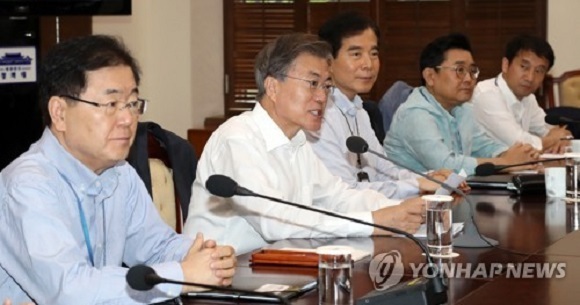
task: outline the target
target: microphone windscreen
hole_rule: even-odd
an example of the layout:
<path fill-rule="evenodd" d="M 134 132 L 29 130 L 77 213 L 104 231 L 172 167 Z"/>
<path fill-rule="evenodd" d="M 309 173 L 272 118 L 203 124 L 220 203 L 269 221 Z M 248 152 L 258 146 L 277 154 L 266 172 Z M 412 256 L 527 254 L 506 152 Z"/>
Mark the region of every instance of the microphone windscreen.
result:
<path fill-rule="evenodd" d="M 131 288 L 135 290 L 142 291 L 146 291 L 152 289 L 156 283 L 153 283 L 147 279 L 152 275 L 157 276 L 155 270 L 149 266 L 143 265 L 137 265 L 132 267 L 128 271 L 126 275 L 126 281 Z"/>
<path fill-rule="evenodd" d="M 357 136 L 350 136 L 346 141 L 346 145 L 349 151 L 355 153 L 365 153 L 367 152 L 369 147 L 368 146 L 367 142 L 362 138 Z"/>
<path fill-rule="evenodd" d="M 497 171 L 496 166 L 492 163 L 485 163 L 478 165 L 475 169 L 475 175 L 478 176 L 487 176 L 495 174 Z"/>
<path fill-rule="evenodd" d="M 554 125 L 558 125 L 563 124 L 563 123 L 560 116 L 555 115 L 551 115 L 549 114 L 545 116 L 545 121 L 547 124 Z"/>
<path fill-rule="evenodd" d="M 213 195 L 226 198 L 229 198 L 235 195 L 238 187 L 238 185 L 234 180 L 229 177 L 224 175 L 220 175 L 216 174 L 209 177 L 205 185 L 207 190 Z"/>

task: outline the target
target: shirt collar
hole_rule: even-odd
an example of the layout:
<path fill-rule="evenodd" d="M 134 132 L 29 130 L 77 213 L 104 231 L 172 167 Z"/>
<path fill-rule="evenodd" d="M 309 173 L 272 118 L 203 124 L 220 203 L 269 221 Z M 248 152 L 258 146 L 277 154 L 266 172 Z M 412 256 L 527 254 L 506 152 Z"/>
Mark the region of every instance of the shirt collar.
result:
<path fill-rule="evenodd" d="M 106 196 L 110 195 L 114 190 L 118 180 L 119 173 L 117 167 L 125 163 L 125 161 L 120 162 L 112 168 L 107 169 L 98 175 L 91 170 L 70 154 L 58 141 L 49 128 L 45 128 L 41 140 L 41 144 L 45 157 L 54 165 L 61 176 L 64 179 L 73 187 L 94 196 L 98 195 L 102 193 Z"/>
<path fill-rule="evenodd" d="M 513 92 L 509 87 L 502 74 L 500 73 L 496 78 L 496 84 L 500 90 L 506 101 L 508 106 L 510 108 L 515 105 L 520 105 L 520 101 L 517 98 Z M 522 103 L 526 98 L 525 96 L 523 100 L 522 98 Z"/>
<path fill-rule="evenodd" d="M 299 147 L 305 144 L 306 140 L 304 132 L 300 129 L 292 139 L 288 139 L 282 130 L 274 121 L 258 101 L 255 106 L 252 112 L 255 121 L 264 139 L 266 145 L 266 149 L 270 151 L 282 146 L 288 145 L 294 147 Z"/>
<path fill-rule="evenodd" d="M 460 106 L 456 106 L 449 112 L 444 108 L 442 106 L 434 97 L 425 86 L 423 86 L 418 88 L 419 94 L 423 97 L 425 101 L 433 107 L 433 113 L 441 115 L 445 117 L 449 120 L 454 120 L 458 113 L 463 108 Z"/>
<path fill-rule="evenodd" d="M 340 109 L 342 113 L 346 114 L 352 117 L 355 117 L 358 110 L 362 108 L 363 103 L 362 98 L 357 94 L 352 101 L 348 99 L 348 97 L 344 94 L 336 87 L 333 92 L 332 97 L 334 104 Z"/>

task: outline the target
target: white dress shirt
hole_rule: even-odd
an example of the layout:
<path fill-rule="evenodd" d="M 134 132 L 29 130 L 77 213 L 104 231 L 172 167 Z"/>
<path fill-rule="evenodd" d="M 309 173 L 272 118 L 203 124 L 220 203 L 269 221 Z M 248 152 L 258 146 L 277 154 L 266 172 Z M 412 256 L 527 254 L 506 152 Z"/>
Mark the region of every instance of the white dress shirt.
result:
<path fill-rule="evenodd" d="M 371 126 L 368 113 L 362 107 L 362 99 L 357 94 L 352 102 L 337 87 L 329 99 L 325 112 L 322 126 L 319 131 L 306 133 L 307 139 L 310 143 L 314 151 L 331 173 L 341 178 L 353 188 L 360 189 L 372 189 L 380 192 L 390 198 L 402 198 L 417 195 L 419 191 L 417 179 L 419 176 L 407 170 L 401 169 L 391 162 L 381 159 L 370 153 L 360 154 L 361 165 L 359 167 L 357 154 L 350 152 L 346 146 L 346 139 L 354 135 L 359 136 L 367 141 L 370 149 L 379 152 L 384 152 L 383 146 L 379 142 Z M 357 175 L 361 170 L 367 173 L 369 177 L 369 181 L 358 182 Z"/>
<path fill-rule="evenodd" d="M 534 94 L 524 97 L 520 102 L 508 86 L 504 78 L 500 74 L 496 77 L 479 82 L 475 89 L 472 100 L 475 118 L 489 136 L 500 141 L 509 146 L 511 146 L 517 142 L 528 143 L 538 150 L 542 150 L 542 137 L 546 135 L 552 126 L 545 123 L 545 111 L 539 106 Z"/>
<path fill-rule="evenodd" d="M 305 139 L 304 132 L 300 131 L 289 140 L 258 102 L 253 111 L 249 111 L 230 119 L 219 127 L 208 140 L 198 164 L 196 179 L 193 184 L 189 213 L 185 226 L 184 233 L 192 236 L 200 230 L 209 238 L 216 239 L 218 243 L 232 245 L 238 253 L 244 253 L 263 246 L 272 241 L 290 238 L 302 238 L 368 236 L 373 232 L 373 228 L 366 226 L 258 198 L 236 196 L 226 199 L 212 196 L 205 187 L 205 183 L 210 175 L 219 174 L 231 177 L 241 185 L 257 193 L 305 205 L 333 211 L 372 223 L 371 211 L 387 206 L 396 205 L 399 201 L 389 199 L 372 190 L 359 191 L 350 189 L 347 184 L 331 174 L 315 155 Z"/>

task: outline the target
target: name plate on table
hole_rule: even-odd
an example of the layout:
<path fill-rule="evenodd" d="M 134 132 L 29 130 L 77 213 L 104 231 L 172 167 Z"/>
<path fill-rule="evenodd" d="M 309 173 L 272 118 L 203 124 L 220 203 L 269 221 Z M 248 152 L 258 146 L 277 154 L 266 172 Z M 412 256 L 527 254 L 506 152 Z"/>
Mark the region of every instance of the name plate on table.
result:
<path fill-rule="evenodd" d="M 252 253 L 250 261 L 252 265 L 284 265 L 291 266 L 314 267 L 318 267 L 318 262 L 319 258 L 315 249 L 286 248 L 276 249 L 270 249 L 264 248 Z M 353 261 L 357 261 L 371 255 L 370 253 L 357 249 L 353 249 L 353 253 L 351 255 Z"/>

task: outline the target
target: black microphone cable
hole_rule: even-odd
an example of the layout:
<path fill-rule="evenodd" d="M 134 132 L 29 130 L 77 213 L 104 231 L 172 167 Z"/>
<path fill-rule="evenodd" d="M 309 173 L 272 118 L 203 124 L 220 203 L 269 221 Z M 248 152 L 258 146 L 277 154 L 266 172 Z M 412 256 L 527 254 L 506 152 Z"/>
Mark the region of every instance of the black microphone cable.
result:
<path fill-rule="evenodd" d="M 411 234 L 398 229 L 368 222 L 329 211 L 319 209 L 309 206 L 299 204 L 260 194 L 254 192 L 238 185 L 238 183 L 231 178 L 224 175 L 214 174 L 209 177 L 206 182 L 206 189 L 213 195 L 226 198 L 229 198 L 235 195 L 242 196 L 249 196 L 261 198 L 303 209 L 323 214 L 329 216 L 380 229 L 404 236 L 414 242 L 425 254 L 428 266 L 434 274 L 439 274 L 435 268 L 436 266 L 426 246 Z M 439 276 L 435 276 L 436 280 L 433 281 L 433 287 L 435 292 L 439 294 L 446 290 L 444 285 Z"/>
<path fill-rule="evenodd" d="M 409 168 L 383 155 L 370 149 L 367 142 L 362 137 L 352 136 L 347 139 L 347 148 L 352 152 L 358 152 L 362 153 L 367 152 L 374 154 L 378 157 L 387 160 L 400 167 L 408 170 L 416 174 L 442 186 L 443 188 L 457 193 L 463 197 L 470 207 L 470 218 L 476 233 L 481 239 L 491 247 L 510 253 L 523 256 L 528 256 L 534 253 L 526 253 L 499 247 L 497 241 L 490 242 L 490 239 L 486 237 L 481 233 L 477 224 L 475 221 L 473 211 L 475 206 L 464 192 L 457 188 L 452 187 L 446 183 L 433 178 L 429 176 Z M 466 225 L 466 229 L 468 229 L 469 225 Z M 464 232 L 465 234 L 469 232 Z"/>
<path fill-rule="evenodd" d="M 278 300 L 283 304 L 290 305 L 289 301 L 285 298 L 276 294 L 267 292 L 262 292 L 247 290 L 205 284 L 171 280 L 161 277 L 156 273 L 154 269 L 149 266 L 143 265 L 135 265 L 129 269 L 126 275 L 126 282 L 132 289 L 140 291 L 147 291 L 152 289 L 155 285 L 163 283 L 184 285 L 189 286 L 194 286 L 213 290 L 240 294 L 261 296 L 269 298 L 273 298 Z"/>

